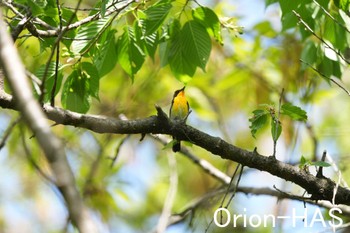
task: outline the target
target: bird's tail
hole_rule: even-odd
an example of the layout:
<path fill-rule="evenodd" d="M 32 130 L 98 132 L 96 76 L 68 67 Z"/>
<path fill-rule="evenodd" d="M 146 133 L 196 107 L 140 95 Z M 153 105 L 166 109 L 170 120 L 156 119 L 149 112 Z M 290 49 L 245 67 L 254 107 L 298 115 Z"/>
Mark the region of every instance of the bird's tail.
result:
<path fill-rule="evenodd" d="M 173 145 L 172 148 L 173 152 L 177 152 L 180 151 L 181 147 L 181 145 L 180 141 L 176 141 Z"/>

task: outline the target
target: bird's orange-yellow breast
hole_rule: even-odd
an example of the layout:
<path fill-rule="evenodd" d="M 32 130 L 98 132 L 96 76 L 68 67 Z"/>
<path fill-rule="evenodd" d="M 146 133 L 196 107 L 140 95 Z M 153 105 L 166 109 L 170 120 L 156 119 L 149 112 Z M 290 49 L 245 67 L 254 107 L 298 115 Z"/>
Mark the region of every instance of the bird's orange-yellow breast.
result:
<path fill-rule="evenodd" d="M 171 113 L 171 118 L 175 118 L 184 119 L 187 115 L 189 110 L 188 103 L 186 99 L 184 91 L 180 91 L 178 95 L 174 97 Z"/>

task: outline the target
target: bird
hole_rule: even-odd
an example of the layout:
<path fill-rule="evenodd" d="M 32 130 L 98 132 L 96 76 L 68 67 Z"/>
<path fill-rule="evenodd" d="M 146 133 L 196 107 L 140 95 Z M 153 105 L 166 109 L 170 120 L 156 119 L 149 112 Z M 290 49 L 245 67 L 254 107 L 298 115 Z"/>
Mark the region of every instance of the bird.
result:
<path fill-rule="evenodd" d="M 189 113 L 189 105 L 185 95 L 185 85 L 183 88 L 175 91 L 173 97 L 171 104 L 169 115 L 171 119 L 178 121 L 182 121 L 185 123 Z M 177 152 L 181 150 L 181 145 L 180 141 L 175 138 L 174 137 L 175 141 L 172 147 L 173 152 Z"/>

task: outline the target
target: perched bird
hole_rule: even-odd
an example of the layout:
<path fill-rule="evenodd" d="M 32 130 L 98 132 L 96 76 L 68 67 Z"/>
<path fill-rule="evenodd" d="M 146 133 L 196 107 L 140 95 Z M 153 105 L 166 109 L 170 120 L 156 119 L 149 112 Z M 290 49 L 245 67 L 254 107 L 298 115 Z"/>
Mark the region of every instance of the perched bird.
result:
<path fill-rule="evenodd" d="M 185 122 L 188 116 L 189 112 L 189 105 L 186 99 L 184 89 L 185 91 L 185 87 L 181 88 L 183 89 L 177 90 L 175 91 L 173 97 L 170 109 L 170 113 L 169 114 L 171 119 L 184 121 Z M 180 140 L 179 142 L 176 138 L 174 138 L 176 141 L 173 146 L 172 148 L 173 152 L 178 152 L 181 148 Z"/>

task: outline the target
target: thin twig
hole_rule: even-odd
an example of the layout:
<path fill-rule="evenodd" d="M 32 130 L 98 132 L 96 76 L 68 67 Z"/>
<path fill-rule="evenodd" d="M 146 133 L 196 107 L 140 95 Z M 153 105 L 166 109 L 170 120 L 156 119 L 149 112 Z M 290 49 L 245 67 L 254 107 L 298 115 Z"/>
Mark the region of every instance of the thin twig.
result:
<path fill-rule="evenodd" d="M 226 199 L 226 197 L 228 194 L 231 188 L 234 178 L 240 167 L 240 166 L 244 167 L 240 164 L 237 164 L 237 165 L 233 174 L 230 181 L 229 185 L 227 186 L 227 190 L 221 202 L 220 207 L 220 208 L 223 207 L 225 199 Z M 222 221 L 223 215 L 222 217 L 222 212 L 220 212 L 220 221 Z M 225 207 L 226 209 L 228 205 L 226 205 Z"/>
<path fill-rule="evenodd" d="M 284 89 L 283 87 L 280 95 L 278 109 L 277 113 L 277 117 L 272 117 L 272 122 L 273 120 L 275 125 L 276 124 L 275 130 L 274 134 L 277 135 L 280 125 L 281 124 L 279 120 L 280 118 L 281 107 L 282 103 L 282 99 L 284 95 Z M 273 157 L 276 158 L 276 151 L 278 136 L 276 139 L 274 136 L 273 141 Z"/>
<path fill-rule="evenodd" d="M 24 127 L 20 127 L 21 137 L 21 139 L 24 151 L 29 162 L 35 169 L 39 174 L 42 177 L 49 182 L 57 186 L 57 184 L 54 179 L 44 172 L 37 163 L 34 159 L 32 155 L 31 150 L 29 149 L 25 139 L 25 134 L 23 128 Z"/>
<path fill-rule="evenodd" d="M 50 103 L 53 108 L 55 105 L 55 101 L 54 101 L 57 84 L 58 74 L 59 61 L 60 53 L 60 45 L 59 40 L 56 47 L 56 61 L 55 68 L 54 83 L 51 92 L 51 96 Z M 59 22 L 59 29 L 62 33 L 62 13 L 60 4 L 59 0 L 56 0 L 57 10 L 58 10 Z M 63 33 L 62 36 L 63 38 Z M 54 52 L 54 49 L 53 50 Z"/>
<path fill-rule="evenodd" d="M 349 62 L 340 52 L 336 50 L 330 45 L 322 38 L 315 33 L 305 21 L 301 18 L 300 14 L 299 14 L 294 10 L 291 11 L 296 15 L 296 16 L 300 22 L 304 25 L 307 30 L 308 30 L 319 40 L 328 48 L 330 49 L 338 55 L 342 60 L 348 64 L 350 64 L 350 60 Z"/>
<path fill-rule="evenodd" d="M 241 164 L 241 169 L 239 175 L 239 176 L 232 192 L 231 198 L 229 200 L 225 208 L 228 208 L 229 205 L 233 199 L 236 194 L 236 192 L 238 188 L 238 186 L 240 182 L 243 172 L 243 170 L 244 166 L 242 165 Z"/>
<path fill-rule="evenodd" d="M 129 139 L 131 135 L 129 134 L 127 135 L 121 140 L 117 146 L 115 151 L 115 155 L 113 156 L 112 161 L 110 166 L 113 167 L 120 153 L 120 149 L 121 149 L 123 144 Z"/>
<path fill-rule="evenodd" d="M 323 12 L 336 23 L 349 33 L 350 33 L 350 32 L 346 26 L 342 24 L 333 17 L 328 11 L 315 0 L 313 0 L 314 3 L 321 9 L 322 9 Z"/>
<path fill-rule="evenodd" d="M 7 140 L 13 131 L 14 127 L 20 122 L 21 118 L 22 117 L 18 117 L 17 119 L 10 123 L 5 132 L 4 133 L 4 134 L 1 140 L 0 141 L 0 152 L 1 150 L 4 146 L 5 145 Z"/>
<path fill-rule="evenodd" d="M 336 81 L 332 78 L 327 77 L 327 76 L 318 70 L 310 64 L 307 62 L 301 59 L 299 59 L 301 62 L 305 64 L 310 68 L 316 72 L 327 80 L 329 80 L 335 84 L 339 87 L 345 92 L 346 92 L 346 94 L 350 96 L 350 91 L 345 88 L 347 87 L 345 87 Z"/>
<path fill-rule="evenodd" d="M 68 27 L 72 22 L 76 13 L 77 13 L 77 9 L 78 9 L 82 1 L 83 0 L 79 0 L 77 4 L 75 12 L 73 13 L 68 22 L 66 27 L 62 28 L 60 28 L 60 34 L 59 32 L 53 47 L 52 52 L 51 52 L 47 62 L 45 68 L 42 79 L 42 85 L 40 86 L 41 94 L 39 98 L 39 103 L 43 104 L 44 95 L 46 94 L 45 91 L 45 85 L 49 68 L 51 61 L 54 55 L 55 49 L 55 48 L 59 47 L 59 44 L 63 36 L 68 29 Z"/>

